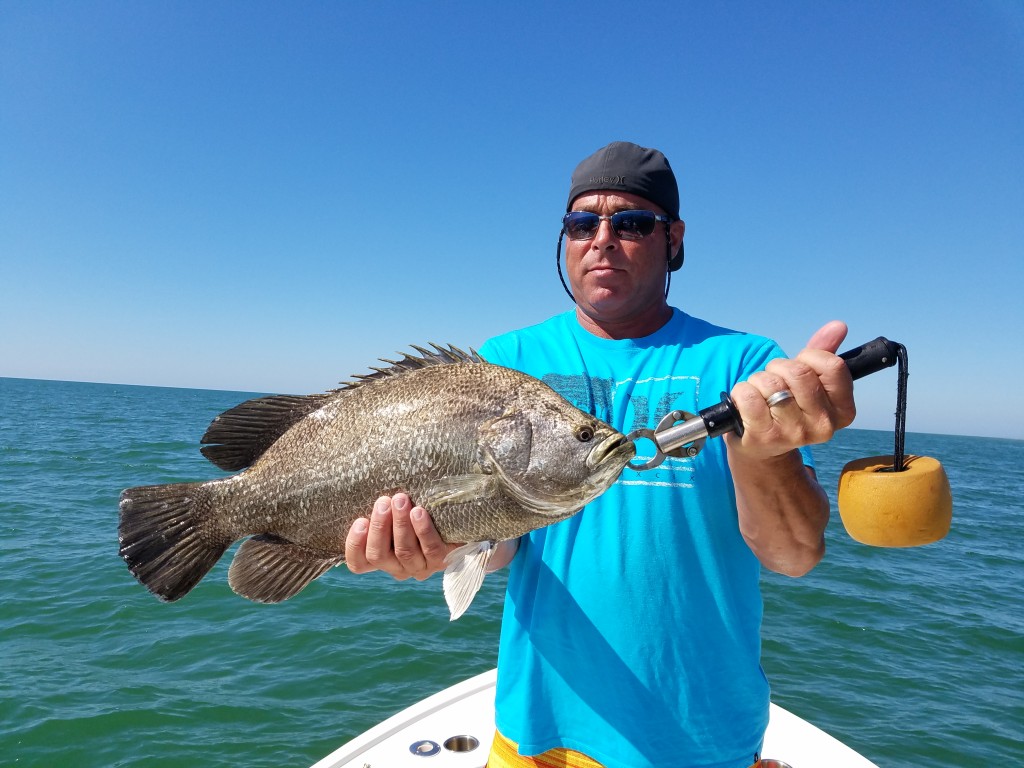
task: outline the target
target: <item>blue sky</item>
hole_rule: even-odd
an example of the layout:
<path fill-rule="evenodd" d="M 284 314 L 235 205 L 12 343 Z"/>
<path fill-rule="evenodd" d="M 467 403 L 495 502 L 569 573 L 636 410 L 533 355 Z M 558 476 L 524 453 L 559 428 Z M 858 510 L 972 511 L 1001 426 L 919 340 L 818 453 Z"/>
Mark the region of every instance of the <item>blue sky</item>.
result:
<path fill-rule="evenodd" d="M 1012 0 L 876 2 L 567 3 L 407 2 L 60 2 L 0 0 L 0 376 L 301 393 L 323 390 L 410 344 L 434 341 L 475 348 L 490 336 L 569 308 L 554 271 L 554 249 L 570 173 L 580 158 L 613 139 L 662 148 L 680 179 L 688 261 L 671 286 L 674 305 L 718 323 L 775 337 L 792 354 L 821 323 L 839 317 L 852 327 L 848 347 L 884 334 L 910 349 L 909 430 L 1024 438 L 1024 343 L 1024 6 Z M 896 376 L 889 370 L 858 383 L 858 428 L 892 429 Z"/>

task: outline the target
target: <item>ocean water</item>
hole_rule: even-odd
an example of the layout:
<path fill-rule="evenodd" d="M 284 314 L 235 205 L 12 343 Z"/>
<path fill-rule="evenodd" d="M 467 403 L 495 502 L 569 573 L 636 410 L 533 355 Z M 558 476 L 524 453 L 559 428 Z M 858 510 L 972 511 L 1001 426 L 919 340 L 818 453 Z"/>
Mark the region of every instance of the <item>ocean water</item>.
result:
<path fill-rule="evenodd" d="M 213 416 L 248 397 L 241 393 L 43 381 L 0 379 L 0 764 L 22 766 L 307 766 L 343 742 L 424 696 L 494 665 L 503 586 L 501 575 L 490 577 L 467 616 L 449 623 L 437 576 L 423 583 L 398 583 L 379 575 L 355 577 L 339 567 L 292 600 L 275 606 L 256 605 L 234 595 L 226 584 L 227 557 L 185 600 L 162 605 L 132 578 L 117 553 L 117 502 L 120 490 L 131 485 L 213 478 L 219 474 L 198 452 L 198 439 Z M 937 457 L 945 465 L 954 493 L 954 526 L 946 540 L 918 549 L 876 549 L 852 542 L 834 513 L 825 562 L 802 580 L 765 574 L 764 662 L 776 702 L 823 728 L 884 767 L 1020 765 L 1024 757 L 1024 441 L 910 434 L 907 452 Z M 820 476 L 834 499 L 839 470 L 851 458 L 891 452 L 892 434 L 850 429 L 815 451 Z"/>

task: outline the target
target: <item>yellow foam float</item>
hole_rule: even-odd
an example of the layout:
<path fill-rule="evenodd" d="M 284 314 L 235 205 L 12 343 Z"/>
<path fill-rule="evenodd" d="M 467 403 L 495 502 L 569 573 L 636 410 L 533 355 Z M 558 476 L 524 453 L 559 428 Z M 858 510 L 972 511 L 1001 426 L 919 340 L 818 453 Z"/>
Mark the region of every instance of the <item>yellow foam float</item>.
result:
<path fill-rule="evenodd" d="M 858 542 L 879 547 L 912 547 L 932 543 L 945 537 L 950 528 L 952 515 L 952 497 L 948 478 L 940 462 L 932 457 L 906 455 L 903 471 L 893 471 L 894 458 L 890 455 L 861 458 L 850 462 L 842 470 L 839 482 L 838 505 L 841 518 L 849 535 Z"/>

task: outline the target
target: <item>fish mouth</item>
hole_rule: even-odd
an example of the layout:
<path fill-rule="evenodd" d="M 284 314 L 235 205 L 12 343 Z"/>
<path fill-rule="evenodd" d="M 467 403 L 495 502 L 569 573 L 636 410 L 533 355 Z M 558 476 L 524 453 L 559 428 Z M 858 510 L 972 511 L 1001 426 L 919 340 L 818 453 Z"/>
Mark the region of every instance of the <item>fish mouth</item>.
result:
<path fill-rule="evenodd" d="M 587 457 L 586 462 L 588 468 L 593 469 L 605 463 L 619 463 L 623 466 L 635 456 L 636 448 L 633 442 L 620 433 L 615 432 L 597 444 Z"/>

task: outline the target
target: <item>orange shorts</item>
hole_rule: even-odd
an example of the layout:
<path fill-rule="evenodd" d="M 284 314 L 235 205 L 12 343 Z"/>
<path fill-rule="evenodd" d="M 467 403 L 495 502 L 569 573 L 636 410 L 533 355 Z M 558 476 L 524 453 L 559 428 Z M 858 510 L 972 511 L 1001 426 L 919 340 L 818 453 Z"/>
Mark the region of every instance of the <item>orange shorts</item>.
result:
<path fill-rule="evenodd" d="M 563 748 L 557 748 L 535 756 L 520 755 L 517 750 L 517 744 L 509 740 L 496 731 L 487 763 L 485 768 L 603 768 L 602 764 L 579 752 Z M 750 768 L 758 768 L 761 760 L 756 760 Z"/>

